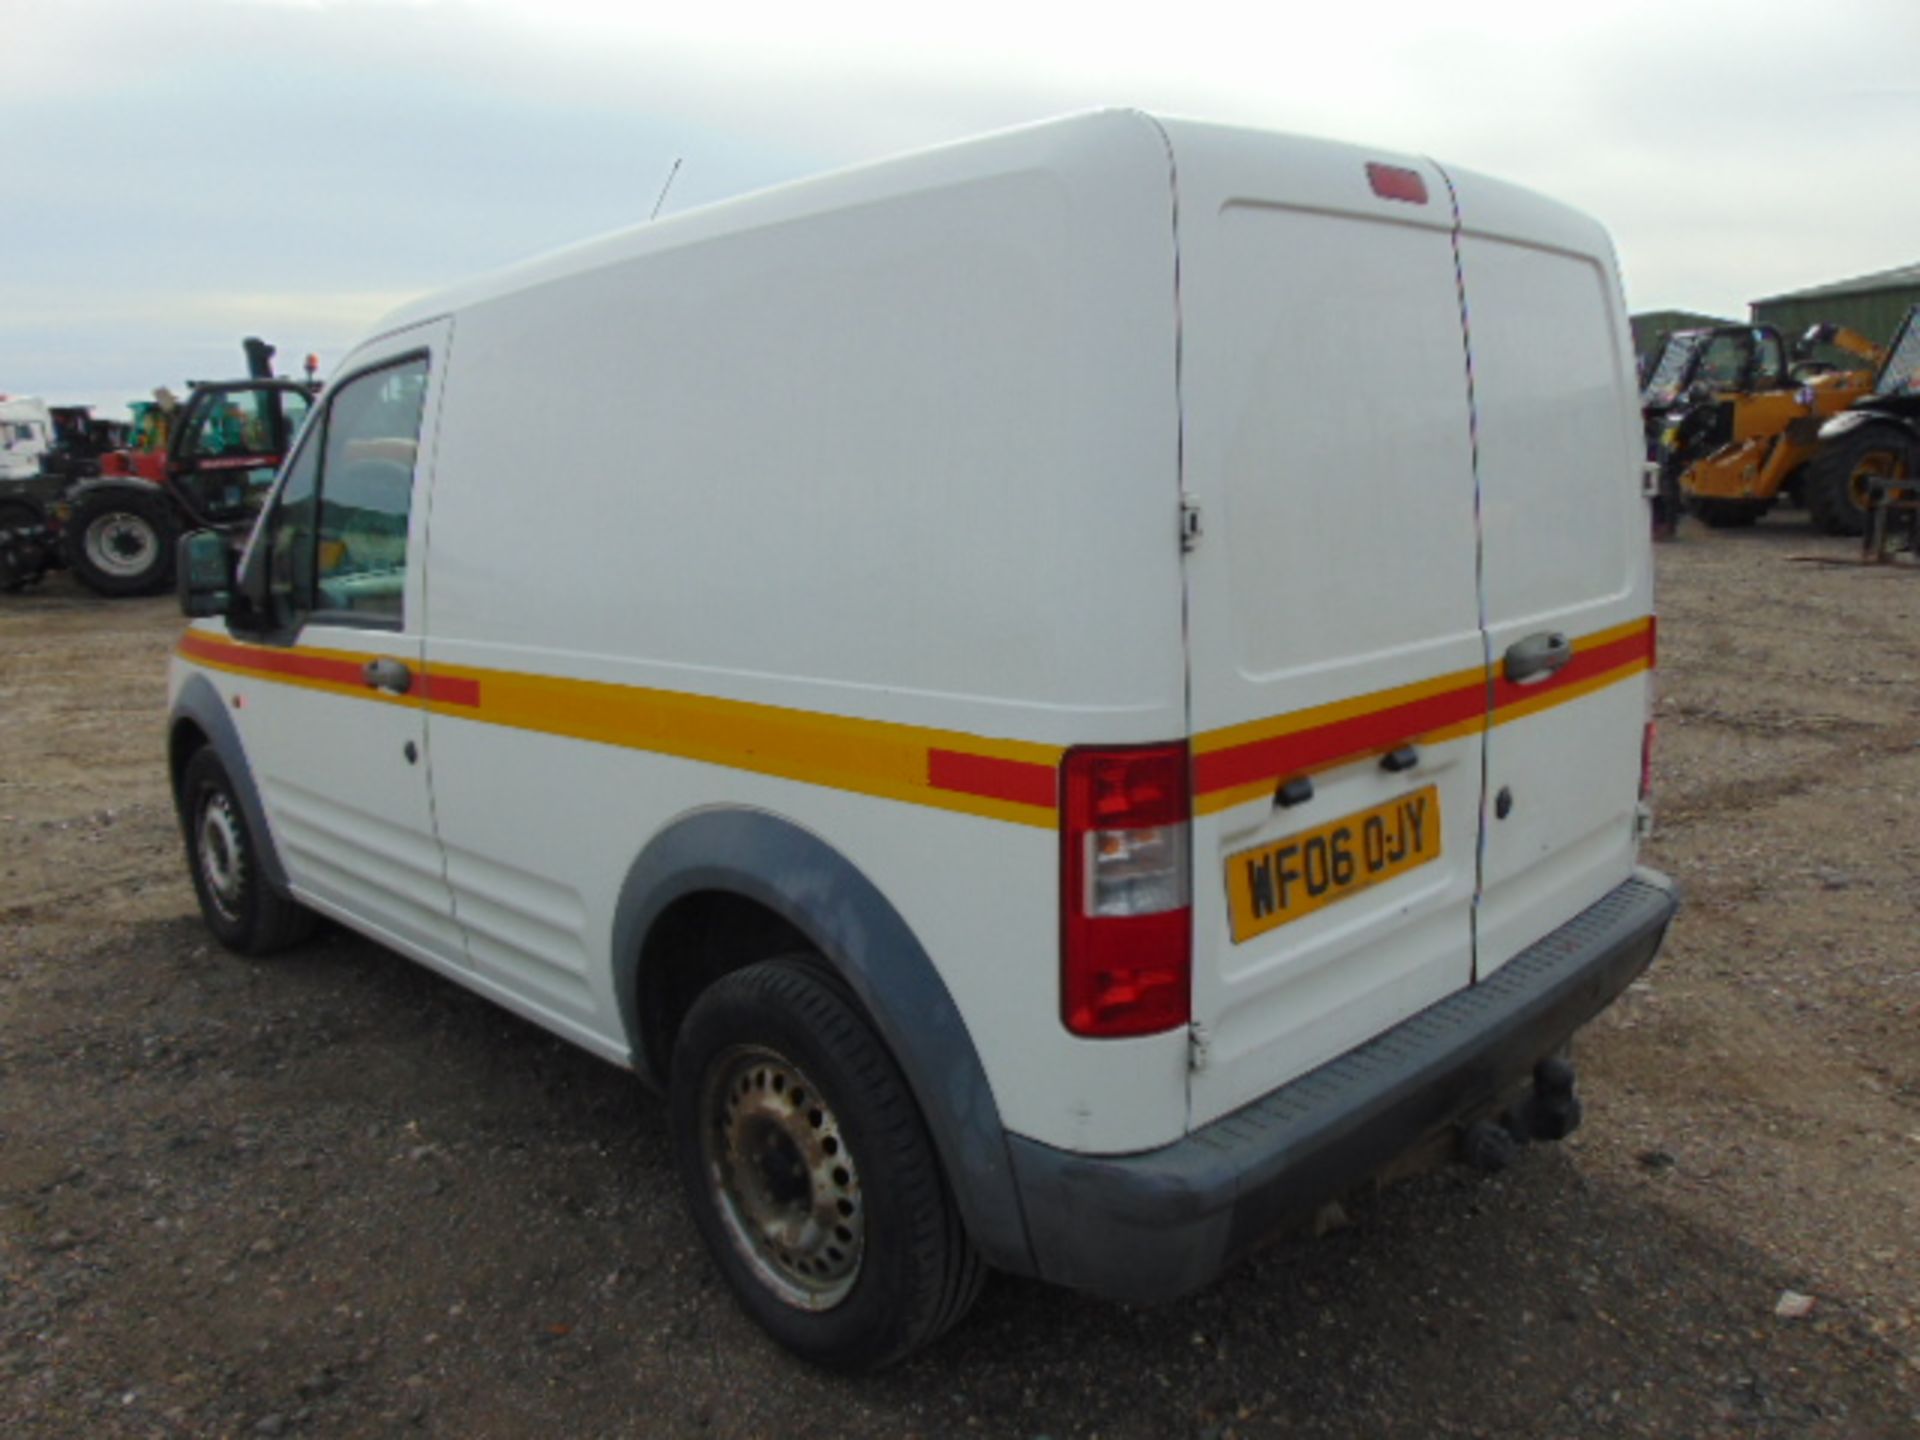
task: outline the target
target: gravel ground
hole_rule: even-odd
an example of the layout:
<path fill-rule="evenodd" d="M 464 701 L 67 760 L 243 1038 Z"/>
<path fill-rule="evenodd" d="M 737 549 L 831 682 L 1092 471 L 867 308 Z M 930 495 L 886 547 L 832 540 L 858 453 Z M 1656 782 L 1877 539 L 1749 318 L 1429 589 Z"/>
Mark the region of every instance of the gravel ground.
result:
<path fill-rule="evenodd" d="M 1587 1128 L 1492 1178 L 1449 1168 L 1349 1205 L 1350 1226 L 1272 1247 L 1197 1299 L 1136 1310 L 997 1278 L 966 1325 L 929 1354 L 865 1382 L 823 1377 L 776 1352 L 719 1289 L 677 1198 L 663 1110 L 630 1079 L 372 945 L 336 932 L 289 957 L 253 965 L 214 947 L 196 920 L 158 758 L 164 656 L 180 626 L 169 600 L 103 603 L 61 578 L 0 605 L 0 1431 L 11 1437 L 226 1435 L 713 1435 L 1889 1437 L 1920 1435 L 1920 832 L 1920 572 L 1852 566 L 1853 549 L 1783 515 L 1743 534 L 1697 532 L 1662 550 L 1657 862 L 1680 877 L 1690 902 L 1662 960 L 1581 1042 Z"/>

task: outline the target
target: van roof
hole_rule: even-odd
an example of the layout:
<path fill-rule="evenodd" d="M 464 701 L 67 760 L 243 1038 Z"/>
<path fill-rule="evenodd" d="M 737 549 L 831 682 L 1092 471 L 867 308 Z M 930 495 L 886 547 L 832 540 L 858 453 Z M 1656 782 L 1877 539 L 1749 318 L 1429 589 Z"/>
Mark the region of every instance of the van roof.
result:
<path fill-rule="evenodd" d="M 992 173 L 997 168 L 1066 168 L 1090 149 L 1147 143 L 1162 151 L 1232 150 L 1254 136 L 1318 152 L 1343 151 L 1391 163 L 1439 163 L 1379 146 L 1359 147 L 1335 140 L 1163 116 L 1132 108 L 1107 108 L 1029 124 L 795 180 L 562 247 L 415 300 L 382 317 L 369 339 L 641 255 L 797 220 L 822 211 L 859 206 Z M 1611 243 L 1597 222 L 1572 207 L 1513 185 L 1480 177 L 1483 200 L 1493 202 L 1492 224 L 1496 233 L 1522 233 L 1556 248 L 1611 257 Z M 1456 177 L 1470 173 L 1448 166 Z"/>
<path fill-rule="evenodd" d="M 993 150 L 1006 149 L 1010 157 L 1028 149 L 1036 137 L 1077 131 L 1148 134 L 1158 146 L 1166 143 L 1154 117 L 1132 109 L 1106 109 L 1004 130 L 802 178 L 674 214 L 550 251 L 409 302 L 384 316 L 372 332 L 375 337 L 642 254 L 663 251 L 721 236 L 780 224 L 819 211 L 869 203 L 940 183 L 951 173 L 977 174 Z"/>

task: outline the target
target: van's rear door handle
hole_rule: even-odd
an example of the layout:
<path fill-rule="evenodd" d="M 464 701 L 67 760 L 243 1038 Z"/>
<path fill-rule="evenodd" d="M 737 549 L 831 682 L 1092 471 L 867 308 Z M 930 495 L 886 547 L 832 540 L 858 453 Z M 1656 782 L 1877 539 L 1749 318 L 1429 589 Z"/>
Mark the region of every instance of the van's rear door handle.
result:
<path fill-rule="evenodd" d="M 1569 662 L 1573 654 L 1572 641 L 1563 632 L 1539 632 L 1517 641 L 1505 651 L 1503 673 L 1508 682 L 1523 683 L 1555 673 Z"/>
<path fill-rule="evenodd" d="M 363 677 L 369 687 L 397 694 L 406 694 L 410 689 L 413 677 L 410 668 L 402 661 L 387 656 L 367 661 L 363 668 Z"/>

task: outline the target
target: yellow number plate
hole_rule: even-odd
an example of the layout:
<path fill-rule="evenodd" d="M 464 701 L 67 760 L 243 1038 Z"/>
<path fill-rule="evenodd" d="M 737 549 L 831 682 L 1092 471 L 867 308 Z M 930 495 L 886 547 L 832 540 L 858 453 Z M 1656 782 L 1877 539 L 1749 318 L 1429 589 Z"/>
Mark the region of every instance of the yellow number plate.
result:
<path fill-rule="evenodd" d="M 1239 852 L 1226 859 L 1226 876 L 1234 941 L 1242 942 L 1435 859 L 1441 854 L 1441 823 L 1437 786 L 1431 786 L 1288 838 Z"/>

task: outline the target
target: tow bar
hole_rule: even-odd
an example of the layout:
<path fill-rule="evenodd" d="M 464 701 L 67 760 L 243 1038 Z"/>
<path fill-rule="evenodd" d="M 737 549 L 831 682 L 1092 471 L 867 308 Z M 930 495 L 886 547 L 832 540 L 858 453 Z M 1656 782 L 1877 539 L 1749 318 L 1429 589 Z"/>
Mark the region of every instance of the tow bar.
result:
<path fill-rule="evenodd" d="M 1575 1091 L 1575 1071 L 1570 1061 L 1554 1055 L 1535 1063 L 1532 1088 L 1521 1100 L 1493 1118 L 1476 1121 L 1461 1133 L 1461 1152 L 1464 1159 L 1476 1168 L 1491 1174 L 1502 1170 L 1511 1164 L 1521 1146 L 1534 1140 L 1557 1141 L 1571 1134 L 1581 1124 L 1582 1105 Z"/>

